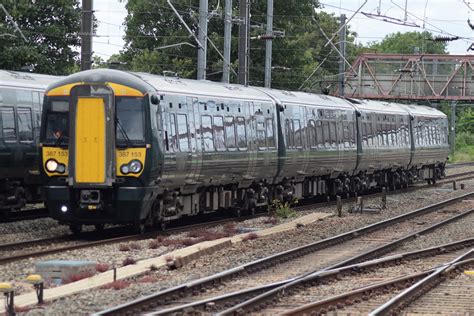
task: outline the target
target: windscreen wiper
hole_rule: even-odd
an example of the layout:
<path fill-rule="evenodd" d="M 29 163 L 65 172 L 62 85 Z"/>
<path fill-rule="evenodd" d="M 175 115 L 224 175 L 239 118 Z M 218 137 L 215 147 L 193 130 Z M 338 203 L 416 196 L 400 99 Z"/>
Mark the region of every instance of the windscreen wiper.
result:
<path fill-rule="evenodd" d="M 120 121 L 116 116 L 115 122 L 116 120 L 116 124 L 120 131 L 126 143 L 126 147 L 131 147 L 131 143 L 129 138 Z"/>

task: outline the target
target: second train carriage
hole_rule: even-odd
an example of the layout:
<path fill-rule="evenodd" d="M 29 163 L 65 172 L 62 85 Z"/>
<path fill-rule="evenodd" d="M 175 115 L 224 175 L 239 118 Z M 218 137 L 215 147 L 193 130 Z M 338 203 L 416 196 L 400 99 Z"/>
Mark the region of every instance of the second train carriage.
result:
<path fill-rule="evenodd" d="M 268 205 L 274 199 L 290 200 L 294 198 L 322 196 L 357 192 L 383 185 L 404 185 L 421 177 L 432 182 L 441 176 L 448 150 L 446 137 L 415 142 L 411 131 L 414 125 L 430 126 L 424 137 L 438 137 L 446 132 L 446 116 L 435 109 L 429 115 L 422 110 L 408 110 L 400 105 L 369 101 L 357 101 L 317 95 L 157 76 L 101 69 L 74 74 L 50 86 L 47 91 L 43 112 L 41 134 L 42 172 L 46 203 L 53 217 L 79 231 L 82 224 L 133 223 L 142 231 L 145 224 L 160 223 L 183 216 L 215 211 L 219 209 L 251 210 Z"/>
<path fill-rule="evenodd" d="M 41 108 L 46 87 L 60 77 L 45 75 L 0 70 L 0 212 L 4 213 L 14 209 L 20 209 L 27 201 L 31 202 L 39 198 L 39 189 L 40 179 L 38 167 L 39 163 L 37 149 L 39 137 Z"/>

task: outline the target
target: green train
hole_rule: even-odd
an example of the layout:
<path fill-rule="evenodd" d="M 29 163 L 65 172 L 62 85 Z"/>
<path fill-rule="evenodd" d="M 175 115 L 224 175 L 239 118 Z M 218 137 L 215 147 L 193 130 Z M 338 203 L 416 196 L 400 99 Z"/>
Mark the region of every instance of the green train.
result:
<path fill-rule="evenodd" d="M 73 74 L 47 87 L 43 108 L 40 138 L 43 188 L 45 202 L 53 218 L 79 232 L 83 225 L 95 225 L 100 229 L 107 223 L 131 223 L 141 232 L 148 225 L 162 225 L 177 218 L 224 210 L 253 212 L 271 204 L 273 200 L 287 200 L 359 193 L 383 186 L 398 188 L 420 180 L 434 182 L 443 176 L 449 150 L 447 117 L 433 108 L 374 101 L 351 100 L 322 95 L 192 80 L 104 69 L 98 69 Z"/>

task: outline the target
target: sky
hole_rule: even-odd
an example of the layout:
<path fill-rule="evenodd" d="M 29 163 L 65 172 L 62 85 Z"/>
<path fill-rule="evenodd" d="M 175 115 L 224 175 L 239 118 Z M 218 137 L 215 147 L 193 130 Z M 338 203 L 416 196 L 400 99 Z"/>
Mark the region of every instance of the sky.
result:
<path fill-rule="evenodd" d="M 350 29 L 358 34 L 356 41 L 363 44 L 382 40 L 386 35 L 397 32 L 406 32 L 427 30 L 436 35 L 461 37 L 458 41 L 449 42 L 448 47 L 449 53 L 458 55 L 473 54 L 474 51 L 466 51 L 474 40 L 474 32 L 467 23 L 468 18 L 472 19 L 474 25 L 474 0 L 320 0 L 323 11 L 337 15 L 345 14 L 348 19 L 362 6 L 359 13 L 355 15 L 349 23 Z M 124 27 L 123 23 L 127 13 L 125 8 L 126 0 L 94 0 L 94 7 L 95 15 L 99 22 L 97 35 L 93 40 L 93 50 L 95 54 L 106 60 L 113 54 L 119 53 L 123 46 Z M 420 27 L 412 27 L 393 24 L 367 17 L 361 13 L 370 13 L 377 16 L 379 10 L 381 15 L 404 21 L 407 14 L 407 23 L 415 24 Z M 209 0 L 209 7 L 217 4 L 218 0 Z M 405 14 L 405 2 L 408 6 Z M 223 0 L 218 2 L 223 6 Z"/>

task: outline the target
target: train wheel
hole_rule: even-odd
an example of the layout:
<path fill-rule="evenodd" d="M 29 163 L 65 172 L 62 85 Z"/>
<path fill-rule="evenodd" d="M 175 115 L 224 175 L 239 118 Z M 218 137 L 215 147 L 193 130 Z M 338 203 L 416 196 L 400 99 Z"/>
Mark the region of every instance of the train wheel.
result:
<path fill-rule="evenodd" d="M 70 224 L 69 227 L 71 231 L 74 235 L 77 235 L 81 233 L 82 231 L 82 225 L 80 224 Z"/>
<path fill-rule="evenodd" d="M 103 224 L 95 224 L 94 227 L 95 225 L 95 230 L 99 232 L 102 232 L 104 229 L 105 225 Z"/>

